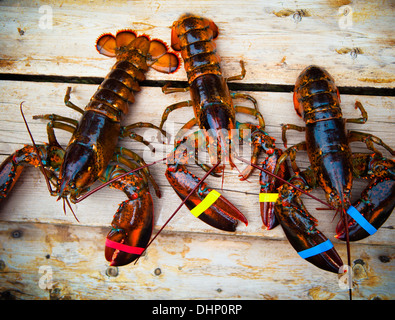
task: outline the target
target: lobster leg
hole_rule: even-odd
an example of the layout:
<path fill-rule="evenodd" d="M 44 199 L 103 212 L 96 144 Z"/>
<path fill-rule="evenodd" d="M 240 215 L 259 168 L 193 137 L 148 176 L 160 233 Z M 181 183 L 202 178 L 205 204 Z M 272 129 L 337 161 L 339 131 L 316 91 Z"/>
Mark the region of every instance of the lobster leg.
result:
<path fill-rule="evenodd" d="M 365 143 L 368 149 L 372 151 L 381 156 L 381 152 L 377 149 L 375 148 L 374 144 L 380 145 L 380 146 L 384 147 L 387 151 L 391 153 L 392 156 L 395 156 L 395 151 L 386 144 L 379 138 L 371 134 L 369 134 L 361 132 L 354 131 L 350 131 L 348 134 L 348 139 L 350 143 L 355 141 L 359 141 Z"/>
<path fill-rule="evenodd" d="M 60 147 L 60 145 L 57 141 L 54 131 L 55 128 L 61 129 L 68 132 L 73 133 L 78 125 L 78 121 L 74 120 L 75 119 L 68 118 L 54 114 L 47 114 L 45 115 L 37 115 L 33 116 L 33 119 L 41 119 L 50 120 L 47 124 L 47 133 L 49 142 L 51 145 L 55 145 Z"/>
<path fill-rule="evenodd" d="M 73 103 L 70 100 L 70 95 L 72 88 L 70 87 L 68 87 L 66 91 L 65 97 L 64 98 L 64 102 L 66 106 L 82 114 L 84 113 L 84 110 L 77 106 Z"/>
<path fill-rule="evenodd" d="M 240 62 L 241 70 L 241 74 L 233 76 L 226 78 L 226 80 L 227 82 L 232 81 L 239 80 L 243 80 L 246 74 L 246 71 L 244 66 L 244 62 L 242 60 L 238 61 Z"/>
<path fill-rule="evenodd" d="M 351 217 L 348 222 L 349 241 L 357 241 L 363 239 L 376 232 L 387 219 L 390 215 L 395 207 L 395 161 L 383 158 L 375 154 L 353 154 L 353 160 L 354 176 L 358 178 L 370 178 L 371 180 L 367 187 L 363 191 L 360 197 L 347 211 Z M 346 233 L 342 219 L 338 224 L 336 230 L 336 238 L 346 241 Z"/>
<path fill-rule="evenodd" d="M 167 94 L 179 92 L 186 92 L 190 90 L 190 87 L 182 88 L 170 88 L 171 83 L 166 83 L 162 88 L 162 92 L 165 94 Z"/>
<path fill-rule="evenodd" d="M 303 132 L 307 129 L 304 127 L 299 126 L 292 124 L 283 124 L 282 127 L 282 139 L 285 147 L 287 147 L 287 144 L 286 131 L 290 129 L 295 130 L 301 132 Z"/>
<path fill-rule="evenodd" d="M 133 130 L 137 128 L 150 128 L 155 129 L 159 131 L 166 137 L 167 135 L 166 131 L 150 123 L 139 122 L 134 124 L 122 127 L 121 128 L 120 137 L 125 137 L 129 136 L 130 138 L 135 140 L 144 144 L 151 149 L 152 152 L 155 152 L 155 148 L 151 147 L 153 146 L 141 136 L 134 132 Z"/>
<path fill-rule="evenodd" d="M 238 113 L 242 113 L 251 115 L 258 119 L 259 123 L 259 128 L 263 130 L 265 127 L 265 122 L 263 117 L 260 112 L 255 109 L 247 107 L 239 106 L 235 106 L 235 111 Z M 253 127 L 258 127 L 256 126 L 251 124 L 246 123 L 246 125 L 249 125 Z"/>
<path fill-rule="evenodd" d="M 189 100 L 185 101 L 184 101 L 176 103 L 167 107 L 163 113 L 161 122 L 159 126 L 160 129 L 162 129 L 164 124 L 168 117 L 171 112 L 180 108 L 187 107 L 192 107 L 192 102 Z"/>
<path fill-rule="evenodd" d="M 368 119 L 368 115 L 362 104 L 358 101 L 356 101 L 355 104 L 355 108 L 360 110 L 361 114 L 361 116 L 360 118 L 356 118 L 346 119 L 344 120 L 348 123 L 352 123 L 365 124 Z"/>
<path fill-rule="evenodd" d="M 157 130 L 161 132 L 163 136 L 165 136 L 166 138 L 167 134 L 166 131 L 161 128 L 158 127 L 151 123 L 142 122 L 138 122 L 121 128 L 121 137 L 129 136 L 133 134 L 133 129 L 140 128 L 149 128 Z"/>
<path fill-rule="evenodd" d="M 243 99 L 248 100 L 252 102 L 254 106 L 254 110 L 257 112 L 259 112 L 258 109 L 258 107 L 256 99 L 250 95 L 241 93 L 231 93 L 231 97 L 234 99 Z M 238 112 L 237 109 L 236 112 Z M 236 106 L 235 108 L 237 108 Z"/>

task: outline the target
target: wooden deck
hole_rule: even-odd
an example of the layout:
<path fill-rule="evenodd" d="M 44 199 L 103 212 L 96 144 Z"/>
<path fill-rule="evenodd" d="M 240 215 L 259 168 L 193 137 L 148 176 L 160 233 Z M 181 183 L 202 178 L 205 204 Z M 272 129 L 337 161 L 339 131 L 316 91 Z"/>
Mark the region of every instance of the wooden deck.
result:
<path fill-rule="evenodd" d="M 220 29 L 217 45 L 225 77 L 240 74 L 239 60 L 245 61 L 247 74 L 244 80 L 232 83 L 230 88 L 254 96 L 266 121 L 266 131 L 276 139 L 282 149 L 280 124 L 285 123 L 304 125 L 293 110 L 292 87 L 299 73 L 310 64 L 322 65 L 332 74 L 340 88 L 344 117 L 356 117 L 360 115 L 354 108 L 355 100 L 360 100 L 370 117 L 365 125 L 349 124 L 347 128 L 375 134 L 395 149 L 394 93 L 395 77 L 394 23 L 395 9 L 391 1 L 372 2 L 368 1 L 280 1 L 227 1 L 226 5 L 219 1 L 111 1 L 111 5 L 104 1 L 6 1 L 0 1 L 0 161 L 30 141 L 19 111 L 19 104 L 24 101 L 24 110 L 37 143 L 47 142 L 45 121 L 32 120 L 32 115 L 54 113 L 78 119 L 76 112 L 64 106 L 63 99 L 68 86 L 72 87 L 71 101 L 83 108 L 97 88 L 97 82 L 106 75 L 114 61 L 98 54 L 94 47 L 97 37 L 103 33 L 129 28 L 170 43 L 170 26 L 183 12 L 191 12 L 213 19 Z M 340 287 L 338 276 L 319 270 L 299 257 L 278 227 L 271 231 L 263 230 L 259 212 L 257 171 L 247 182 L 239 182 L 237 170 L 226 170 L 222 193 L 244 213 L 249 221 L 249 226 L 239 225 L 234 235 L 211 228 L 195 218 L 183 207 L 136 265 L 110 269 L 103 253 L 104 242 L 112 217 L 124 195 L 108 188 L 73 206 L 80 222 L 76 221 L 71 213 L 63 214 L 62 203 L 48 194 L 44 179 L 38 169 L 29 168 L 24 173 L 11 195 L 0 207 L 0 297 L 23 299 L 348 299 L 348 292 Z M 354 244 L 351 248 L 354 276 L 354 299 L 395 299 L 395 217 L 391 216 L 374 236 Z M 186 81 L 186 75 L 183 67 L 174 74 L 164 75 L 151 70 L 147 74 L 148 81 L 139 94 L 125 123 L 143 121 L 158 124 L 165 106 L 190 98 L 188 93 L 162 94 L 161 85 L 167 81 Z M 181 202 L 164 177 L 165 166 L 159 163 L 150 170 L 159 184 L 163 195 L 161 199 L 154 198 L 156 233 Z M 319 219 L 319 227 L 333 242 L 345 262 L 346 246 L 333 238 L 335 225 L 332 212 L 314 210 L 321 205 L 303 196 L 307 208 Z M 119 143 L 143 155 L 147 162 L 162 158 L 169 149 L 157 142 L 157 132 L 150 130 L 141 130 L 141 134 L 157 148 L 154 156 L 142 145 L 126 139 Z M 192 116 L 192 110 L 182 109 L 171 114 L 168 124 L 176 130 Z M 58 130 L 57 136 L 62 145 L 67 145 L 70 134 Z M 352 194 L 356 199 L 366 184 L 357 180 Z M 289 145 L 302 141 L 303 133 L 289 135 Z M 207 183 L 221 190 L 221 180 L 210 176 Z M 298 164 L 305 169 L 308 165 L 306 154 L 301 151 Z M 367 151 L 361 142 L 352 145 L 354 151 Z M 312 194 L 324 200 L 323 191 L 317 190 Z M 245 101 L 237 100 L 238 105 L 247 105 Z M 203 172 L 193 168 L 195 173 L 202 176 Z"/>

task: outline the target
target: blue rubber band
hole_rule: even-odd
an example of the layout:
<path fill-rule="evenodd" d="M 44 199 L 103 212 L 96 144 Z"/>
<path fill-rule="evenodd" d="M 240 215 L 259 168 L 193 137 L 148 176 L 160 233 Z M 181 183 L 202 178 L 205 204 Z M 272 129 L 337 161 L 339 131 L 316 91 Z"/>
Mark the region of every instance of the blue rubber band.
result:
<path fill-rule="evenodd" d="M 330 240 L 328 240 L 311 248 L 298 252 L 299 255 L 304 259 L 311 257 L 326 251 L 334 247 Z"/>
<path fill-rule="evenodd" d="M 378 230 L 372 226 L 361 214 L 355 207 L 351 206 L 350 206 L 347 211 L 348 215 L 352 218 L 366 231 L 371 235 L 375 233 Z"/>

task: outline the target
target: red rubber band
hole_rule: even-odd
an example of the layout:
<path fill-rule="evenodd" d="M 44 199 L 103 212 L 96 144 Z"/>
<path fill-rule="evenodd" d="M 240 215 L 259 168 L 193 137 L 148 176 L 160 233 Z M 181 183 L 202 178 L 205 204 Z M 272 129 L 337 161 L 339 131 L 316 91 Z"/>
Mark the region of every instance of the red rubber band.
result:
<path fill-rule="evenodd" d="M 130 246 L 123 244 L 107 239 L 106 240 L 105 245 L 108 247 L 122 251 L 128 253 L 134 254 L 141 255 L 145 249 L 146 248 L 136 247 Z"/>

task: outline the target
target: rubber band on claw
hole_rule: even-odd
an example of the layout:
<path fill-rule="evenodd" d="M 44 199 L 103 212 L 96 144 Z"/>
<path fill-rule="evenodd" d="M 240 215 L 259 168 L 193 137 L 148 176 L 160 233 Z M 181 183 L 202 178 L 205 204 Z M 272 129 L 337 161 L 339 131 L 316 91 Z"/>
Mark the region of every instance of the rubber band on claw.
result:
<path fill-rule="evenodd" d="M 215 190 L 213 190 L 208 193 L 208 194 L 197 206 L 190 211 L 195 217 L 197 217 L 210 207 L 212 205 L 216 202 L 216 201 L 221 195 L 220 193 Z"/>
<path fill-rule="evenodd" d="M 108 247 L 121 251 L 132 254 L 141 255 L 145 249 L 146 248 L 136 247 L 130 246 L 123 244 L 107 239 L 106 240 L 105 245 Z"/>
<path fill-rule="evenodd" d="M 299 255 L 304 259 L 306 259 L 316 255 L 320 254 L 333 248 L 333 245 L 330 240 L 328 240 L 315 246 L 311 248 L 298 252 Z"/>
<path fill-rule="evenodd" d="M 260 193 L 259 196 L 259 202 L 276 202 L 276 201 L 278 198 L 279 194 L 277 193 Z"/>
<path fill-rule="evenodd" d="M 375 233 L 378 230 L 372 226 L 355 207 L 351 206 L 350 206 L 347 211 L 347 214 L 352 218 L 366 231 L 371 235 Z"/>

